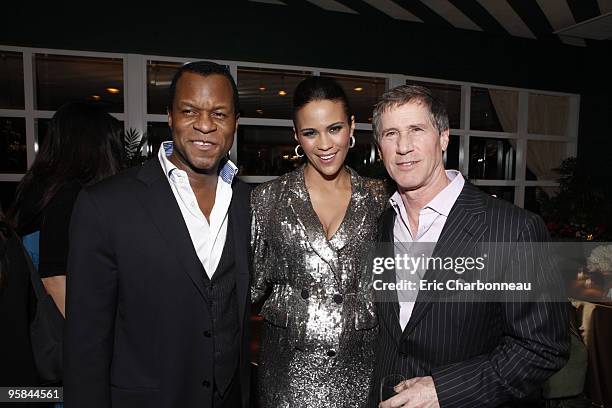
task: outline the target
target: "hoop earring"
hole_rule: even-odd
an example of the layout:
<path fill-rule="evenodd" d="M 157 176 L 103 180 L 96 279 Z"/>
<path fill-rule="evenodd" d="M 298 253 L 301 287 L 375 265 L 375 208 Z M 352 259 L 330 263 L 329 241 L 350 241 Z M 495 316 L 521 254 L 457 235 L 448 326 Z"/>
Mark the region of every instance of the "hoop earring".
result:
<path fill-rule="evenodd" d="M 356 141 L 354 136 L 352 135 L 351 134 L 350 139 L 349 148 L 353 148 L 355 145 Z"/>
<path fill-rule="evenodd" d="M 301 146 L 299 143 L 298 146 L 297 144 L 294 150 L 295 156 L 299 157 L 300 158 L 304 157 L 304 154 L 299 154 L 298 149 L 302 147 Z"/>

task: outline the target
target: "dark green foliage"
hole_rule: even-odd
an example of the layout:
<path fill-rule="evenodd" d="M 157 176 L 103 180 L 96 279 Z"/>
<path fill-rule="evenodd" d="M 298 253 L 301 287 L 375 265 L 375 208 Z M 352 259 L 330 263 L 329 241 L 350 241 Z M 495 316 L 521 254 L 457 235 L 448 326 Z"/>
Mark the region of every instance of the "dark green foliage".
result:
<path fill-rule="evenodd" d="M 150 158 L 150 155 L 148 151 L 148 136 L 146 132 L 142 135 L 137 129 L 131 128 L 123 133 L 123 138 L 122 138 L 125 156 L 125 167 L 132 167 L 141 164 Z"/>
<path fill-rule="evenodd" d="M 569 158 L 563 161 L 558 171 L 560 187 L 557 195 L 550 198 L 542 194 L 539 198 L 541 212 L 553 237 L 564 238 L 591 239 L 600 241 L 612 239 L 612 159 L 598 166 L 598 171 L 591 171 L 596 167 L 591 164 L 587 167 L 579 162 L 574 158 Z"/>

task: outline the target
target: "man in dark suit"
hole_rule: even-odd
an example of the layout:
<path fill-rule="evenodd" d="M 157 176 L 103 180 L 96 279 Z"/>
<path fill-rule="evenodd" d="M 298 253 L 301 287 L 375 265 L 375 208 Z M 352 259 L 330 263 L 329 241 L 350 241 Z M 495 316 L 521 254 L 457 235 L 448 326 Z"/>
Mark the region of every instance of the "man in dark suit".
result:
<path fill-rule="evenodd" d="M 235 82 L 226 67 L 204 61 L 182 65 L 171 83 L 168 120 L 173 142 L 163 142 L 157 158 L 83 191 L 76 202 L 71 223 L 67 294 L 67 317 L 65 339 L 65 407 L 246 407 L 249 398 L 248 297 L 249 188 L 234 177 L 237 169 L 227 158 L 238 124 L 238 94 Z"/>
<path fill-rule="evenodd" d="M 377 357 L 369 406 L 378 406 L 381 383 L 386 376 L 398 374 L 406 378 L 396 386 L 397 395 L 385 398 L 380 407 L 494 407 L 526 397 L 565 363 L 569 346 L 568 311 L 566 302 L 477 301 L 445 301 L 427 289 L 420 290 L 417 282 L 417 295 L 412 299 L 394 290 L 376 291 L 380 326 Z M 463 257 L 476 244 L 485 246 L 495 256 L 486 263 L 483 276 L 502 276 L 515 270 L 527 278 L 546 275 L 550 265 L 537 251 L 525 250 L 531 243 L 548 241 L 547 230 L 539 217 L 504 201 L 488 196 L 464 180 L 460 172 L 444 169 L 443 154 L 449 142 L 449 124 L 445 108 L 426 87 L 400 86 L 385 93 L 375 108 L 373 118 L 375 136 L 387 171 L 397 184 L 397 190 L 390 200 L 391 206 L 382 216 L 380 226 L 381 249 L 387 242 L 387 257 L 397 256 L 399 247 L 431 242 L 431 257 L 445 259 Z M 416 277 L 428 282 L 444 281 L 444 275 L 436 275 L 431 266 Z M 385 272 L 382 280 L 388 283 L 400 283 L 398 266 Z M 515 243 L 516 251 L 495 251 L 495 243 Z"/>

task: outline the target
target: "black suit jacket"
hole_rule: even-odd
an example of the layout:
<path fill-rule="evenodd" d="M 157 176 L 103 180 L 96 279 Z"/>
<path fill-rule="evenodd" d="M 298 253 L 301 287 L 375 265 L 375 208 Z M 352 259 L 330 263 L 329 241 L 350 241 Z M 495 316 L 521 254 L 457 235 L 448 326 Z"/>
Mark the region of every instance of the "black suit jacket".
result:
<path fill-rule="evenodd" d="M 208 332 L 212 327 L 211 314 L 204 288 L 204 269 L 196 254 L 181 212 L 158 160 L 154 158 L 139 168 L 133 169 L 81 191 L 72 216 L 67 284 L 67 316 L 65 338 L 65 407 L 211 407 L 213 387 L 213 341 Z M 236 289 L 242 340 L 239 372 L 242 386 L 243 407 L 248 404 L 248 355 L 249 280 L 248 257 L 249 234 L 249 186 L 236 180 L 234 184 L 228 226 L 233 232 L 237 283 Z"/>
<path fill-rule="evenodd" d="M 377 358 L 369 406 L 377 406 L 380 381 L 387 374 L 402 374 L 407 378 L 432 375 L 441 407 L 494 407 L 527 396 L 566 362 L 569 348 L 568 303 L 442 302 L 431 301 L 430 294 L 420 291 L 408 324 L 402 332 L 399 322 L 399 306 L 397 301 L 389 301 L 389 293 L 377 294 L 377 308 L 380 324 Z M 487 243 L 540 242 L 549 240 L 547 229 L 539 217 L 506 202 L 489 196 L 467 182 L 449 215 L 432 255 L 444 258 L 465 254 L 471 245 Z M 522 254 L 500 254 L 487 262 L 487 273 L 498 274 L 510 267 L 518 271 L 534 271 L 545 263 L 535 252 Z M 381 217 L 379 234 L 381 242 L 393 242 L 394 210 L 390 207 Z M 392 270 L 384 279 L 396 282 Z M 425 279 L 433 278 L 427 271 Z"/>

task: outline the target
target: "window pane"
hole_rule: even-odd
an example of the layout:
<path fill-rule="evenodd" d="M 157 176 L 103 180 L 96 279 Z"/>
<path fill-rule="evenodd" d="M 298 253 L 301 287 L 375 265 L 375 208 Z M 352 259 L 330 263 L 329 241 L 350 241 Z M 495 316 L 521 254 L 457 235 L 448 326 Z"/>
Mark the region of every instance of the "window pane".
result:
<path fill-rule="evenodd" d="M 25 118 L 8 118 L 4 117 L 0 119 L 0 172 L 13 173 L 25 173 L 27 169 L 27 156 L 26 141 Z"/>
<path fill-rule="evenodd" d="M 5 109 L 24 109 L 24 88 L 23 65 L 23 58 L 21 53 L 4 51 L 0 51 L 0 108 Z"/>
<path fill-rule="evenodd" d="M 458 85 L 442 84 L 436 83 L 422 82 L 407 80 L 406 84 L 413 85 L 420 85 L 430 89 L 435 96 L 443 103 L 447 110 L 449 118 L 450 129 L 460 129 L 461 107 L 461 87 Z"/>
<path fill-rule="evenodd" d="M 528 132 L 534 134 L 542 134 L 563 136 L 567 135 L 567 125 L 569 113 L 569 97 L 544 95 L 538 94 L 529 94 L 529 101 L 528 126 Z"/>
<path fill-rule="evenodd" d="M 49 125 L 51 119 L 41 118 L 37 119 L 35 119 L 35 123 L 37 139 L 38 148 L 39 150 L 47 136 Z"/>
<path fill-rule="evenodd" d="M 469 171 L 469 179 L 475 179 L 513 180 L 515 176 L 515 151 L 508 139 L 501 139 L 474 137 L 470 137 L 470 143 L 469 150 L 470 154 Z"/>
<path fill-rule="evenodd" d="M 525 197 L 524 208 L 528 210 L 537 214 L 542 214 L 541 205 L 544 200 L 557 194 L 559 188 L 553 187 L 547 187 L 531 186 L 529 187 L 525 187 Z"/>
<path fill-rule="evenodd" d="M 497 198 L 505 200 L 511 203 L 514 203 L 514 198 L 515 186 L 478 186 L 478 188 L 488 194 Z"/>
<path fill-rule="evenodd" d="M 289 71 L 258 68 L 242 67 L 238 67 L 238 78 L 237 83 L 239 91 L 241 116 L 244 117 L 287 119 L 292 119 L 292 104 L 293 92 L 298 83 L 312 74 L 306 71 Z"/>
<path fill-rule="evenodd" d="M 269 176 L 280 175 L 293 170 L 303 163 L 303 159 L 295 156 L 294 149 L 297 144 L 293 136 L 293 130 L 290 128 L 263 126 L 239 126 L 237 138 L 238 146 L 237 157 L 240 170 L 240 175 L 264 175 Z M 303 154 L 301 148 L 298 153 Z"/>
<path fill-rule="evenodd" d="M 556 180 L 560 177 L 557 169 L 561 166 L 561 162 L 567 158 L 567 143 L 563 142 L 540 141 L 532 140 L 527 140 L 527 180 Z"/>
<path fill-rule="evenodd" d="M 79 57 L 42 54 L 35 54 L 36 83 L 36 108 L 40 110 L 55 110 L 65 103 L 71 101 L 88 100 L 100 105 L 110 112 L 123 112 L 124 108 L 123 79 L 123 60 L 118 58 Z"/>
<path fill-rule="evenodd" d="M 18 183 L 16 182 L 0 182 L 0 212 L 5 214 L 13 203 L 16 190 Z"/>
<path fill-rule="evenodd" d="M 175 73 L 183 65 L 180 63 L 153 61 L 147 61 L 147 112 L 150 114 L 166 114 L 169 95 L 170 84 Z"/>
<path fill-rule="evenodd" d="M 471 111 L 470 128 L 474 130 L 509 132 L 517 132 L 518 93 L 513 91 L 508 91 L 479 88 L 472 88 L 471 95 Z"/>
<path fill-rule="evenodd" d="M 171 132 L 168 126 L 167 122 L 148 122 L 147 127 L 148 142 L 150 147 L 149 153 L 153 156 L 157 154 L 159 149 L 162 142 L 168 140 L 172 140 Z"/>
<path fill-rule="evenodd" d="M 326 73 L 322 72 L 321 76 L 329 77 L 334 79 L 341 85 L 345 92 L 349 101 L 350 106 L 356 122 L 365 123 L 371 123 L 372 119 L 373 107 L 376 103 L 378 99 L 386 90 L 386 78 L 366 77 L 354 76 Z"/>
<path fill-rule="evenodd" d="M 355 130 L 354 137 L 355 135 L 355 146 L 349 149 L 348 154 L 346 157 L 346 165 L 350 167 L 358 173 L 368 172 L 371 170 L 371 166 L 376 163 L 376 146 L 374 143 L 374 138 L 371 130 Z"/>
<path fill-rule="evenodd" d="M 356 130 L 354 133 L 356 140 L 355 146 L 350 149 L 345 163 L 363 177 L 368 177 L 381 179 L 389 181 L 390 179 L 382 161 L 379 157 L 373 135 L 372 131 L 366 130 Z"/>
<path fill-rule="evenodd" d="M 449 142 L 446 152 L 445 163 L 445 168 L 450 169 L 459 170 L 459 163 L 460 141 L 460 135 L 450 135 Z"/>

